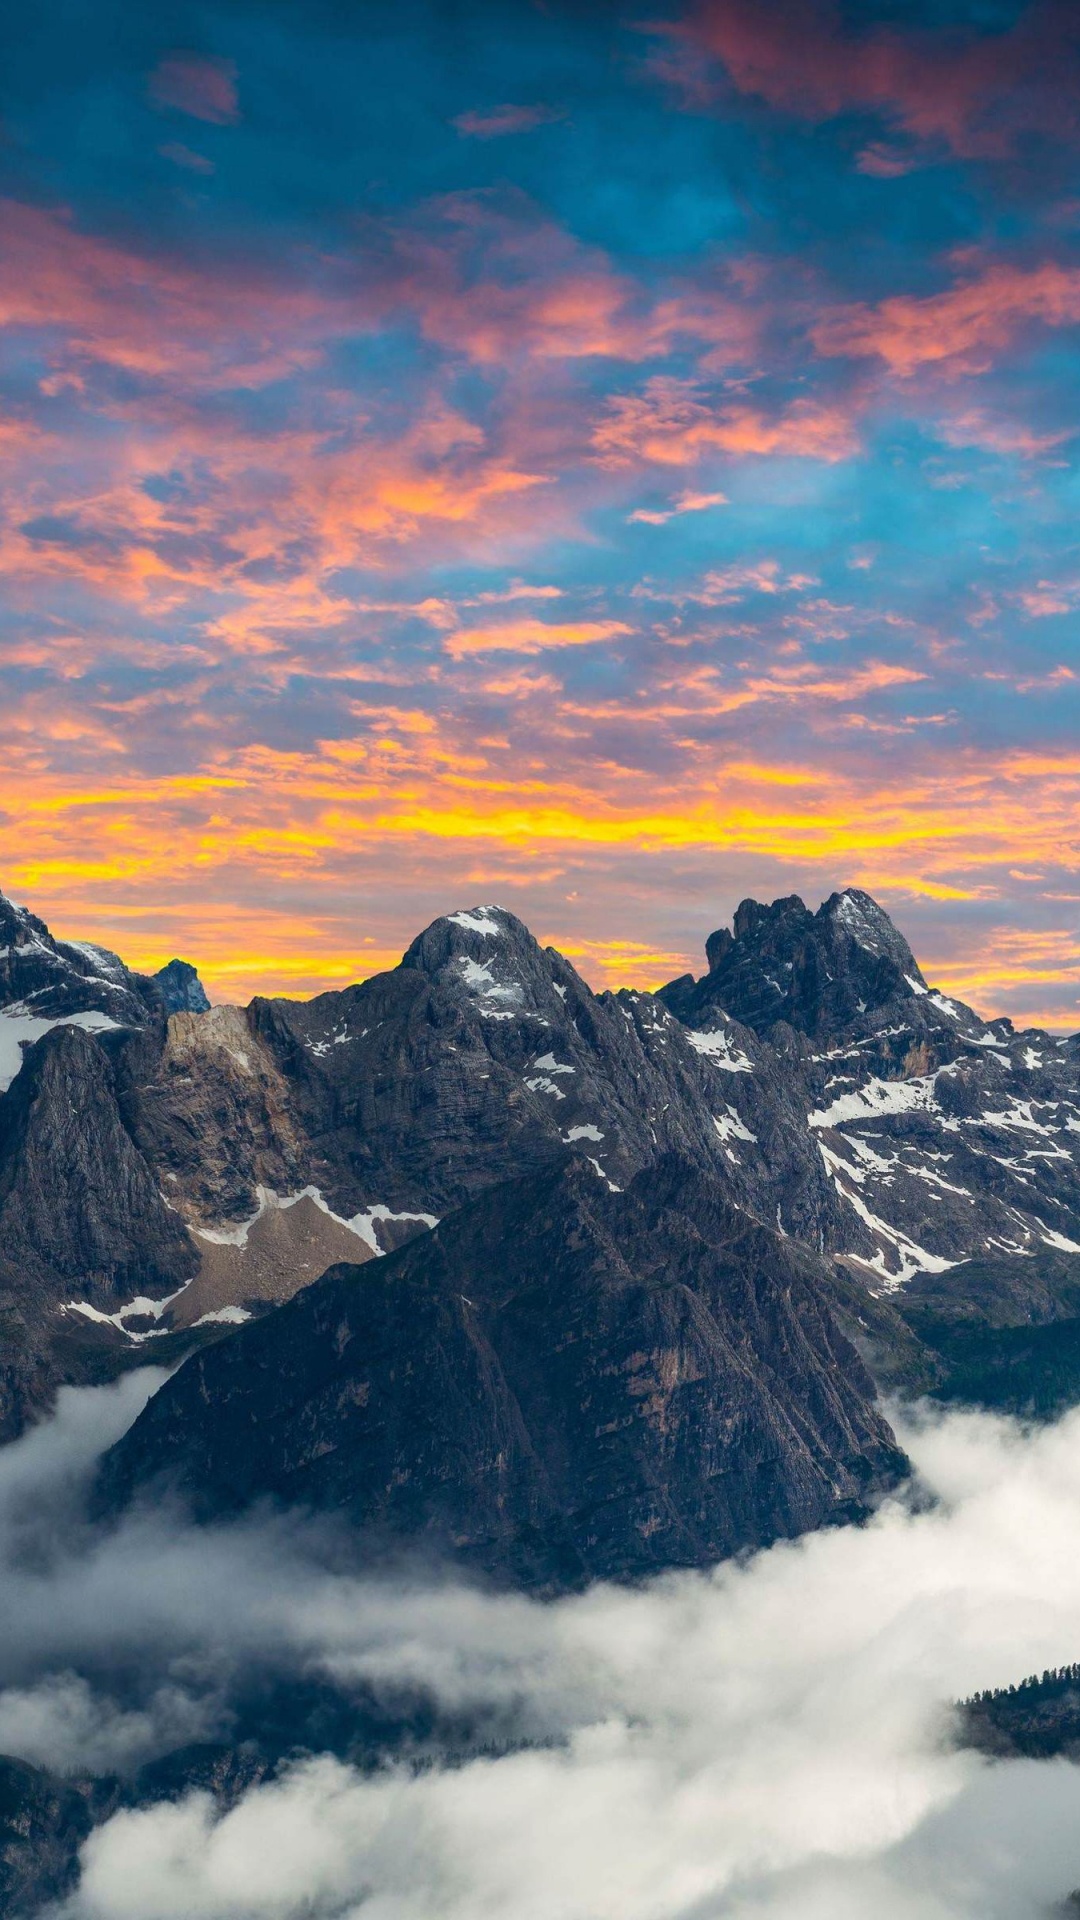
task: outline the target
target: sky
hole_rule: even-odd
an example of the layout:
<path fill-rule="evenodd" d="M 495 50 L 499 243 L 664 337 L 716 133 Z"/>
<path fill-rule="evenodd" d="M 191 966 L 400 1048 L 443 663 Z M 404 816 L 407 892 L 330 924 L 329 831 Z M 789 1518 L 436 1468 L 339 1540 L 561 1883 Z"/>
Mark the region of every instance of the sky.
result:
<path fill-rule="evenodd" d="M 1080 523 L 1075 465 L 1080 309 L 1080 13 L 1057 0 L 649 0 L 415 4 L 413 0 L 21 0 L 0 18 L 0 884 L 64 935 L 100 940 L 144 968 L 188 956 L 219 1001 L 338 986 L 390 964 L 436 914 L 487 900 L 508 905 L 597 985 L 652 985 L 702 963 L 702 941 L 742 899 L 863 885 L 891 910 L 933 980 L 990 1015 L 1080 1027 Z"/>

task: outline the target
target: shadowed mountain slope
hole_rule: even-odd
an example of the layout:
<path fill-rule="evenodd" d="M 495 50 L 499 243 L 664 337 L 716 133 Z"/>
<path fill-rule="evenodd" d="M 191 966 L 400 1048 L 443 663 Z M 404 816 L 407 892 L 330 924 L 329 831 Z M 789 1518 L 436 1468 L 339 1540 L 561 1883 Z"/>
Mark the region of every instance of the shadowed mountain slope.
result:
<path fill-rule="evenodd" d="M 874 1402 L 871 1379 L 830 1315 L 827 1278 L 813 1257 L 730 1207 L 712 1178 L 668 1157 L 615 1195 L 588 1165 L 571 1161 L 496 1188 L 387 1260 L 334 1270 L 278 1312 L 190 1361 L 153 1400 L 104 1465 L 105 1499 L 115 1507 L 164 1475 L 206 1517 L 234 1512 L 263 1497 L 348 1514 L 378 1552 L 420 1546 L 479 1572 L 546 1591 L 710 1561 L 859 1512 L 903 1471 L 904 1461 Z"/>

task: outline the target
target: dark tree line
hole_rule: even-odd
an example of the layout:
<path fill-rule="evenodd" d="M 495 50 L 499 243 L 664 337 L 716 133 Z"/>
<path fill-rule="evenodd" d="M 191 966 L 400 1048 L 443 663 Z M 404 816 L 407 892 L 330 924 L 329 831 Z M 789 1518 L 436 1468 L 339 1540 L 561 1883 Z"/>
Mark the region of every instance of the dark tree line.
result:
<path fill-rule="evenodd" d="M 961 1703 L 965 1708 L 993 1705 L 1018 1697 L 1044 1693 L 1052 1696 L 1080 1683 L 1080 1662 L 1044 1670 L 1041 1676 L 1033 1674 L 1017 1683 L 1005 1687 L 978 1691 Z"/>

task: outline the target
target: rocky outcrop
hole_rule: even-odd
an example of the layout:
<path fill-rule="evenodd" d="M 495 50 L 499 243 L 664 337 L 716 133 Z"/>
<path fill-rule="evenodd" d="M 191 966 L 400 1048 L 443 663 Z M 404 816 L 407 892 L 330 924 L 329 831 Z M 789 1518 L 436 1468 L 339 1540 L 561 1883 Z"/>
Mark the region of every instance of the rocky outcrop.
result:
<path fill-rule="evenodd" d="M 208 1518 L 264 1498 L 347 1513 L 376 1553 L 421 1549 L 498 1579 L 547 1591 L 697 1564 L 857 1513 L 901 1474 L 905 1463 L 875 1403 L 872 1382 L 830 1313 L 827 1276 L 812 1256 L 728 1206 L 714 1178 L 667 1157 L 618 1193 L 586 1164 L 574 1160 L 495 1189 L 389 1259 L 333 1271 L 277 1313 L 191 1361 L 152 1401 L 103 1466 L 103 1498 L 114 1507 L 164 1475 Z"/>
<path fill-rule="evenodd" d="M 78 1850 L 92 1829 L 95 1818 L 112 1809 L 94 1782 L 71 1782 L 20 1761 L 0 1755 L 0 1910 L 11 1920 L 30 1920 L 46 1903 L 59 1900 L 73 1889 L 78 1879 Z"/>
<path fill-rule="evenodd" d="M 282 1195 L 299 1191 L 312 1180 L 313 1156 L 284 1077 L 272 1051 L 261 1041 L 249 1013 L 224 1005 L 200 1014 L 181 1011 L 169 1019 L 163 1047 L 132 1099 L 129 1120 L 133 1136 L 147 1161 L 158 1169 L 161 1186 L 189 1226 L 217 1229 L 244 1222 L 257 1210 L 260 1187 Z"/>
<path fill-rule="evenodd" d="M 153 977 L 161 992 L 166 1011 L 170 1015 L 183 1012 L 197 1014 L 209 1011 L 210 1003 L 195 967 L 182 959 L 175 958 L 157 971 Z"/>
<path fill-rule="evenodd" d="M 69 1021 L 100 1033 L 113 1033 L 154 1023 L 163 1017 L 161 995 L 151 982 L 129 971 L 114 953 L 89 943 L 55 941 L 44 922 L 24 908 L 16 907 L 0 893 L 0 1082 L 8 1085 L 19 1065 L 18 1046 L 30 1044 L 54 1025 Z"/>

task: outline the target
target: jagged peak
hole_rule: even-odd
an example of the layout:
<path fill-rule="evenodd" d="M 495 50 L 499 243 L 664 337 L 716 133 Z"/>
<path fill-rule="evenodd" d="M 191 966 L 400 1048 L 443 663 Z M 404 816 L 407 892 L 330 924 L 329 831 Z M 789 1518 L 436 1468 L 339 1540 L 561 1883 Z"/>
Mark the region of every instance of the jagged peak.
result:
<path fill-rule="evenodd" d="M 870 894 L 856 887 L 849 887 L 831 895 L 819 908 L 817 918 L 839 924 L 848 935 L 865 950 L 877 955 L 886 954 L 897 961 L 908 977 L 909 987 L 913 976 L 917 987 L 925 987 L 925 982 L 908 942 L 900 932 L 885 909 Z"/>
<path fill-rule="evenodd" d="M 779 897 L 768 904 L 747 896 L 736 909 L 731 929 L 723 927 L 710 934 L 705 944 L 711 972 L 716 970 L 735 942 L 751 939 L 761 930 L 787 923 L 802 923 L 809 932 L 815 924 L 837 923 L 870 952 L 903 950 L 915 966 L 908 944 L 884 908 L 870 894 L 854 885 L 832 893 L 813 913 L 798 894 Z"/>
<path fill-rule="evenodd" d="M 731 927 L 718 929 L 705 942 L 709 973 L 691 987 L 681 980 L 662 990 L 681 1018 L 699 1016 L 707 1003 L 722 1002 L 737 1019 L 761 1033 L 782 1022 L 805 1033 L 842 1028 L 896 1001 L 926 1000 L 931 994 L 908 943 L 882 906 L 863 889 L 852 886 L 833 893 L 813 912 L 798 894 L 783 896 L 766 905 L 751 898 L 740 902 Z"/>
<path fill-rule="evenodd" d="M 180 958 L 173 958 L 153 975 L 161 991 L 169 1015 L 182 1012 L 203 1013 L 210 1010 L 210 1002 L 194 965 Z"/>

